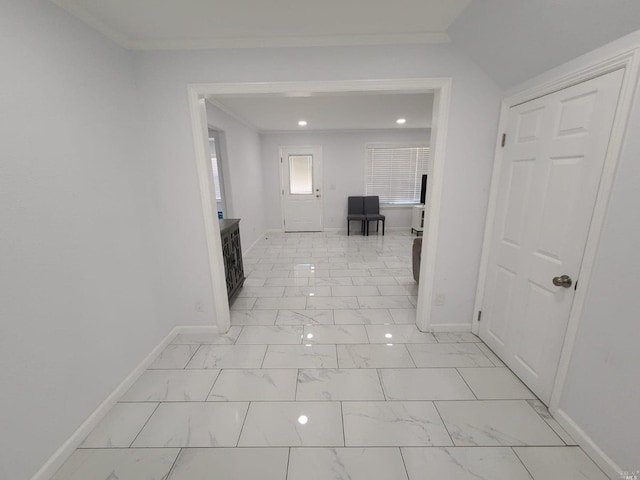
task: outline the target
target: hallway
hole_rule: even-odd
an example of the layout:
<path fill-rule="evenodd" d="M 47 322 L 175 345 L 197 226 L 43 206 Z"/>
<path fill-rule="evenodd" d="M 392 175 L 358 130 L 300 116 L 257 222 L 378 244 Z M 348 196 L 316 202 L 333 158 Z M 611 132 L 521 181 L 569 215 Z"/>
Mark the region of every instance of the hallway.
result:
<path fill-rule="evenodd" d="M 370 480 L 481 479 L 494 480 L 607 479 L 549 414 L 544 406 L 475 335 L 466 332 L 424 334 L 415 327 L 416 285 L 411 275 L 411 234 L 393 231 L 384 236 L 348 236 L 344 233 L 270 234 L 245 256 L 246 283 L 231 308 L 231 328 L 227 334 L 179 334 L 58 472 L 53 480 L 190 480 L 201 479 L 284 480 L 339 479 Z"/>

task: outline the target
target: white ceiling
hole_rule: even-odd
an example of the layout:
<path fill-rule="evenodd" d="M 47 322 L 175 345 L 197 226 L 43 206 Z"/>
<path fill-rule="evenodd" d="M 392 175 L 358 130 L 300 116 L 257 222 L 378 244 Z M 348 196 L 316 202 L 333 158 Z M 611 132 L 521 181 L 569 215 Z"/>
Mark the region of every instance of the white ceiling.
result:
<path fill-rule="evenodd" d="M 321 95 L 298 97 L 257 96 L 213 97 L 209 98 L 213 103 L 261 133 L 292 131 L 339 131 L 430 128 L 431 124 L 433 101 L 433 93 L 413 94 L 359 94 Z M 400 126 L 395 122 L 399 118 L 406 118 L 406 124 Z M 303 128 L 297 125 L 299 120 L 306 120 L 309 124 Z"/>
<path fill-rule="evenodd" d="M 133 49 L 160 49 L 238 47 L 420 43 L 448 41 L 447 28 L 471 0 L 277 0 L 51 0 L 56 4 L 76 15 L 125 47 Z"/>
<path fill-rule="evenodd" d="M 473 0 L 453 24 L 449 30 L 452 42 L 472 59 L 502 87 L 511 87 L 636 30 L 640 29 L 640 0 Z"/>

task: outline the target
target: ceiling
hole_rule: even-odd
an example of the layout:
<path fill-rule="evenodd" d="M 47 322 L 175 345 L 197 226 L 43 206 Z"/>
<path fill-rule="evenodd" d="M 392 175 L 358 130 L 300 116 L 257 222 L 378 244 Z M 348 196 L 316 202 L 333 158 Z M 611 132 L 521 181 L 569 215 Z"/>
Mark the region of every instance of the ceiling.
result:
<path fill-rule="evenodd" d="M 51 0 L 125 47 L 131 49 L 180 49 L 350 45 L 415 44 L 452 42 L 458 49 L 472 60 L 502 87 L 506 89 L 640 28 L 640 0 L 322 0 Z"/>
<path fill-rule="evenodd" d="M 457 19 L 448 31 L 453 43 L 473 60 L 503 88 L 515 86 L 537 75 L 619 38 L 640 28 L 640 0 L 473 0 Z"/>
<path fill-rule="evenodd" d="M 268 96 L 252 96 L 212 97 L 207 99 L 252 128 L 262 133 L 296 131 L 346 131 L 429 128 L 431 124 L 433 101 L 433 93 L 409 94 L 376 94 L 356 93 L 358 94 L 319 95 L 300 97 Z M 403 126 L 395 123 L 399 117 L 407 120 Z M 303 128 L 298 126 L 298 120 L 305 120 L 308 124 Z"/>
<path fill-rule="evenodd" d="M 281 0 L 128 0 L 51 0 L 56 4 L 69 11 L 128 49 L 169 49 L 192 48 L 337 45 L 413 43 L 435 43 L 448 41 L 447 28 L 467 5 L 470 0 Z"/>

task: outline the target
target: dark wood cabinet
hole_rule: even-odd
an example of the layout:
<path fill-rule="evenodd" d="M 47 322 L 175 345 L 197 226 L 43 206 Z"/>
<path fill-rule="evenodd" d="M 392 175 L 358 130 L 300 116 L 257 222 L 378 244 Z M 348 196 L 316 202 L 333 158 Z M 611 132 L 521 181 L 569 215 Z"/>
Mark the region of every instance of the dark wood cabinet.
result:
<path fill-rule="evenodd" d="M 230 301 L 235 296 L 243 285 L 245 279 L 244 275 L 239 226 L 240 219 L 227 219 L 219 221 L 222 245 L 222 250 L 225 268 L 225 274 L 228 297 Z"/>

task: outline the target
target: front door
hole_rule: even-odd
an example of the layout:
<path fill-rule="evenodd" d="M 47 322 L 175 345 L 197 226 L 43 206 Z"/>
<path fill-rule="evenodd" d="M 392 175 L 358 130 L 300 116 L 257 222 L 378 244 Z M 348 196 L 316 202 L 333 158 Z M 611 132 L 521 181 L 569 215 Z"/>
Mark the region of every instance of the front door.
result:
<path fill-rule="evenodd" d="M 480 326 L 480 336 L 545 404 L 550 400 L 585 247 L 624 73 L 620 70 L 514 107 L 510 109 L 504 150 L 501 162 L 496 207 Z"/>
<path fill-rule="evenodd" d="M 281 171 L 281 189 L 283 201 L 283 215 L 284 231 L 289 232 L 321 231 L 323 227 L 323 215 L 321 186 L 322 182 L 322 147 L 281 147 L 280 151 Z"/>

